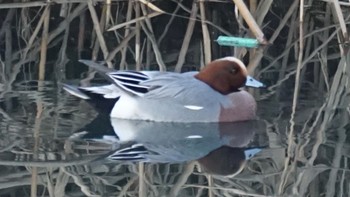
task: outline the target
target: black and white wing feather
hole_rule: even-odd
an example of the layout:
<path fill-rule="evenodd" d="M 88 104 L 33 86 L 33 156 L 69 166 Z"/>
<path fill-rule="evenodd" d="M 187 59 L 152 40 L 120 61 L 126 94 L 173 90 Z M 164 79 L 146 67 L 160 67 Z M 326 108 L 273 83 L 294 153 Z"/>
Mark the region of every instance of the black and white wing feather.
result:
<path fill-rule="evenodd" d="M 149 76 L 141 72 L 131 71 L 118 71 L 114 72 L 110 72 L 106 74 L 112 79 L 115 84 L 116 85 L 126 92 L 134 95 L 141 96 L 146 93 L 148 92 L 149 86 L 145 85 L 142 85 L 141 82 L 149 80 L 150 78 Z"/>

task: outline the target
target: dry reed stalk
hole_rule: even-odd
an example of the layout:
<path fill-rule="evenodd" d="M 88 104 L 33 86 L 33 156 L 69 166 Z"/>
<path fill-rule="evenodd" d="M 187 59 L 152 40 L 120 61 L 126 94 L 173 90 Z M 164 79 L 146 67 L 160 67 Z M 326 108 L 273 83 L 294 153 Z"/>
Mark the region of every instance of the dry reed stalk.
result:
<path fill-rule="evenodd" d="M 109 52 L 105 41 L 102 33 L 101 26 L 105 24 L 104 19 L 105 15 L 103 13 L 102 16 L 104 17 L 101 17 L 101 22 L 98 21 L 97 13 L 96 12 L 93 5 L 92 1 L 91 0 L 88 2 L 88 6 L 92 20 L 94 25 L 94 29 L 96 33 L 98 39 L 98 43 L 103 53 L 104 58 L 106 59 L 108 56 Z M 108 66 L 108 68 L 113 68 L 113 66 L 111 62 L 106 62 Z"/>
<path fill-rule="evenodd" d="M 87 196 L 97 197 L 99 196 L 94 193 L 94 192 L 90 190 L 89 186 L 87 186 L 84 182 L 84 181 L 80 175 L 73 173 L 69 171 L 65 168 L 62 168 L 62 172 L 63 172 L 69 176 L 69 177 L 73 179 L 75 184 L 80 187 L 81 191 Z"/>
<path fill-rule="evenodd" d="M 144 22 L 143 20 L 141 23 L 141 27 L 142 26 L 144 32 L 147 36 L 150 41 L 151 41 L 154 52 L 158 66 L 160 71 L 166 71 L 166 67 L 164 63 L 163 59 L 153 32 L 151 23 L 149 19 L 147 17 Z M 143 15 L 147 15 L 147 12 L 144 4 L 141 4 L 141 8 L 143 13 Z"/>
<path fill-rule="evenodd" d="M 194 1 L 192 5 L 191 15 L 190 16 L 189 21 L 187 26 L 186 31 L 181 48 L 179 54 L 178 60 L 175 67 L 175 72 L 181 72 L 181 69 L 185 61 L 185 59 L 188 48 L 193 32 L 196 20 L 195 19 L 196 16 L 198 11 L 198 7 L 196 2 Z"/>
<path fill-rule="evenodd" d="M 46 179 L 47 181 L 46 186 L 47 184 L 47 190 L 50 197 L 55 196 L 54 188 L 54 184 L 53 181 L 49 175 L 49 172 L 51 176 L 51 172 L 53 171 L 48 171 L 46 175 Z"/>
<path fill-rule="evenodd" d="M 48 43 L 58 36 L 59 35 L 65 30 L 67 24 L 80 14 L 82 10 L 86 9 L 86 4 L 84 3 L 77 6 L 68 17 L 59 24 L 56 29 L 51 31 L 48 38 Z M 29 62 L 33 61 L 36 57 L 37 53 L 40 51 L 40 47 L 34 47 L 29 53 L 27 57 L 28 58 L 23 59 L 23 58 L 13 65 L 12 73 L 11 74 L 7 85 L 7 89 L 11 90 L 11 85 L 15 80 L 17 76 L 17 75 L 20 71 L 21 66 L 26 63 Z M 23 50 L 21 50 L 12 55 L 14 56 L 18 56 L 17 55 L 23 52 Z M 37 46 L 40 41 L 39 39 L 36 44 L 33 44 L 33 46 Z"/>
<path fill-rule="evenodd" d="M 331 197 L 336 196 L 335 193 L 335 188 L 336 190 L 338 176 L 339 170 L 342 166 L 341 167 L 341 163 L 343 156 L 343 149 L 346 144 L 346 141 L 347 137 L 345 127 L 348 123 L 350 121 L 346 120 L 345 119 L 345 124 L 343 128 L 339 129 L 338 130 L 337 134 L 338 138 L 338 140 L 336 143 L 334 152 L 334 156 L 332 160 L 332 165 L 331 163 L 332 168 L 329 173 L 329 177 L 328 180 L 326 184 L 326 197 Z M 347 119 L 349 118 L 349 117 L 346 113 L 342 116 Z M 344 193 L 339 193 L 342 194 Z"/>
<path fill-rule="evenodd" d="M 100 40 L 98 31 L 94 30 L 92 34 L 92 41 L 91 43 L 93 47 L 92 52 L 92 60 L 96 61 L 97 59 L 100 48 L 100 44 L 99 40 Z M 93 19 L 93 23 L 96 22 L 99 24 L 98 26 L 99 26 L 101 34 L 102 34 L 102 30 L 106 28 L 104 27 L 105 21 L 105 16 L 106 8 L 107 7 L 103 6 L 100 19 L 98 23 L 97 20 L 99 19 L 93 17 L 90 17 Z M 90 14 L 92 11 L 93 13 L 95 9 L 93 7 L 93 11 L 90 10 L 90 6 L 89 8 Z M 96 21 L 94 20 L 96 19 Z M 97 17 L 97 14 L 96 15 Z M 95 27 L 94 28 L 95 30 Z M 102 52 L 103 54 L 103 51 Z"/>
<path fill-rule="evenodd" d="M 267 44 L 267 41 L 266 41 L 263 33 L 253 17 L 249 11 L 245 4 L 242 0 L 233 0 L 233 1 L 237 7 L 245 21 L 257 39 L 261 44 Z"/>
<path fill-rule="evenodd" d="M 39 80 L 41 81 L 45 79 L 45 68 L 47 52 L 48 40 L 49 23 L 50 17 L 50 7 L 49 5 L 47 9 L 48 10 L 46 13 L 43 24 L 42 36 L 41 45 L 40 55 L 39 72 Z"/>
<path fill-rule="evenodd" d="M 239 195 L 244 196 L 261 197 L 274 197 L 270 195 L 263 195 L 251 193 L 243 191 L 239 189 L 224 187 L 214 187 L 213 190 L 219 190 L 232 192 L 227 195 L 228 196 L 235 196 Z M 202 188 L 211 189 L 207 186 L 199 185 L 189 184 L 183 185 L 184 188 L 192 187 L 195 188 Z"/>
<path fill-rule="evenodd" d="M 342 6 L 350 6 L 350 3 L 340 1 L 342 2 L 339 2 L 338 0 L 338 4 Z M 331 0 L 321 0 L 321 1 L 329 3 L 333 3 L 335 1 Z"/>
<path fill-rule="evenodd" d="M 20 20 L 22 24 L 22 31 L 21 36 L 24 40 L 28 40 L 31 35 L 32 31 L 31 26 L 31 20 L 28 16 L 30 12 L 30 8 L 22 8 L 20 14 Z M 41 16 L 38 14 L 42 14 L 42 8 L 43 9 L 47 7 L 48 6 L 42 7 L 38 12 L 37 16 L 33 18 L 40 17 L 42 17 L 42 15 Z M 20 37 L 19 34 L 18 36 Z"/>
<path fill-rule="evenodd" d="M 65 18 L 68 12 L 68 4 L 67 3 L 63 3 L 62 5 L 61 3 L 61 7 L 59 15 L 60 17 Z"/>
<path fill-rule="evenodd" d="M 8 26 L 11 22 L 13 18 L 15 13 L 16 13 L 16 9 L 10 9 L 7 13 L 6 17 L 2 23 L 2 25 L 0 31 L 0 39 L 2 39 L 2 38 L 5 34 L 5 33 L 8 28 Z"/>
<path fill-rule="evenodd" d="M 161 46 L 161 43 L 164 38 L 166 35 L 169 29 L 169 28 L 174 20 L 176 16 L 176 14 L 178 11 L 180 7 L 180 4 L 177 4 L 177 6 L 174 10 L 171 15 L 171 17 L 165 27 L 157 42 L 158 45 Z M 179 0 L 181 1 L 183 0 Z"/>
<path fill-rule="evenodd" d="M 256 16 L 259 16 L 255 18 L 258 20 L 256 21 L 259 26 L 262 26 L 263 25 L 263 21 L 265 18 L 267 14 L 270 9 L 273 2 L 273 0 L 267 0 L 263 1 L 260 1 L 259 6 L 256 11 Z"/>
<path fill-rule="evenodd" d="M 41 28 L 43 23 L 44 23 L 45 16 L 47 15 L 47 12 L 49 12 L 49 6 L 47 6 L 43 12 L 41 17 L 35 29 L 32 33 L 30 38 L 25 48 L 22 56 L 22 60 L 26 59 L 27 57 L 27 55 L 29 51 L 33 46 L 33 44 Z"/>
<path fill-rule="evenodd" d="M 138 165 L 138 169 L 139 181 L 139 189 L 138 193 L 140 197 L 145 197 L 147 195 L 147 191 L 145 181 L 144 182 L 145 178 L 145 164 L 142 162 L 141 161 Z"/>
<path fill-rule="evenodd" d="M 258 15 L 260 16 L 261 15 L 257 14 L 257 0 L 250 0 L 249 3 L 250 14 L 251 12 L 252 14 L 253 15 L 256 20 Z M 256 49 L 255 48 L 251 48 L 250 50 L 249 48 L 249 60 L 253 59 Z M 250 93 L 253 93 L 251 92 L 253 91 L 249 90 Z M 261 24 L 260 22 L 260 24 L 258 23 L 260 26 Z M 250 73 L 251 75 L 253 74 L 251 73 Z M 236 56 L 239 57 L 241 56 Z M 255 68 L 254 71 L 255 73 Z M 261 21 L 262 23 L 262 20 Z"/>
<path fill-rule="evenodd" d="M 269 41 L 269 43 L 273 43 L 278 36 L 281 31 L 285 26 L 287 22 L 290 17 L 295 11 L 299 2 L 299 0 L 295 0 L 294 2 L 289 9 L 282 20 L 279 24 L 279 25 L 274 32 Z M 248 69 L 248 73 L 254 73 L 255 70 L 259 63 L 260 63 L 263 56 L 263 53 L 265 49 L 264 47 L 260 47 L 255 53 L 254 57 L 250 59 L 250 61 L 247 67 Z M 261 70 L 260 72 L 262 72 Z M 289 51 L 288 52 L 289 54 Z"/>
<path fill-rule="evenodd" d="M 211 42 L 209 33 L 207 25 L 205 22 L 206 21 L 205 10 L 204 2 L 202 1 L 199 2 L 200 9 L 201 21 L 202 31 L 203 39 L 204 57 L 204 63 L 205 65 L 211 62 Z"/>
<path fill-rule="evenodd" d="M 239 27 L 239 31 L 237 32 L 246 32 L 248 31 L 244 24 L 244 20 L 242 16 L 242 15 L 239 14 L 239 11 L 238 6 L 235 6 L 234 10 L 235 16 L 237 22 Z M 234 56 L 239 57 L 237 54 L 238 54 L 237 49 L 238 49 L 240 48 L 235 48 L 235 52 Z"/>
<path fill-rule="evenodd" d="M 328 66 L 328 62 L 327 58 L 328 52 L 328 47 L 324 47 L 321 51 L 320 53 L 321 59 L 321 70 L 323 70 L 322 72 L 324 75 L 324 72 L 323 72 Z M 327 6 L 325 12 L 324 22 L 324 26 L 326 27 L 330 26 L 331 22 L 331 10 L 330 6 Z M 329 29 L 327 29 L 322 33 L 324 34 L 320 37 L 322 44 L 329 36 Z M 328 82 L 328 76 L 327 76 L 319 83 L 318 87 L 321 93 L 323 91 L 325 82 L 327 80 Z M 329 86 L 327 87 L 328 91 L 329 91 Z"/>
<path fill-rule="evenodd" d="M 127 192 L 131 186 L 137 182 L 138 178 L 137 176 L 134 176 L 130 178 L 127 183 L 123 186 L 121 191 L 120 191 L 118 196 L 116 197 L 122 197 L 127 196 Z"/>
<path fill-rule="evenodd" d="M 345 170 L 344 170 L 341 175 L 340 181 L 339 186 L 340 184 L 339 193 L 339 194 L 343 194 L 346 188 L 344 188 L 347 184 L 348 186 L 348 182 L 345 178 L 346 173 L 347 174 Z M 345 169 L 349 169 L 348 166 L 348 157 L 344 157 L 344 167 Z"/>
<path fill-rule="evenodd" d="M 146 19 L 152 18 L 156 16 L 163 14 L 158 12 L 154 12 L 149 14 L 130 20 L 127 20 L 126 22 L 116 25 L 108 29 L 107 31 L 111 31 L 119 29 L 125 26 L 127 26 L 131 24 L 139 22 Z"/>
<path fill-rule="evenodd" d="M 109 26 L 109 22 L 111 18 L 111 0 L 106 0 L 105 7 L 106 5 L 106 16 L 105 25 L 103 26 L 107 27 Z"/>
<path fill-rule="evenodd" d="M 213 192 L 214 189 L 212 188 L 216 187 L 214 185 L 214 181 L 212 175 L 206 175 L 206 177 L 208 181 L 208 189 L 209 197 L 214 197 L 214 190 Z"/>
<path fill-rule="evenodd" d="M 68 59 L 66 55 L 68 43 L 70 28 L 70 26 L 68 25 L 64 33 L 62 42 L 55 65 L 55 75 L 58 82 L 61 83 L 66 78 L 65 73 L 66 65 L 68 61 Z M 73 5 L 69 4 L 67 6 L 67 13 L 70 13 L 72 6 Z M 68 16 L 68 15 L 69 14 L 65 15 Z"/>
<path fill-rule="evenodd" d="M 279 25 L 275 30 L 273 34 L 269 40 L 269 43 L 273 43 L 280 34 L 281 31 L 285 26 L 287 22 L 292 15 L 292 14 L 296 12 L 297 7 L 299 4 L 299 0 L 294 0 L 294 1 L 290 7 L 289 8 L 287 12 L 284 16 L 282 20 L 279 24 Z"/>
<path fill-rule="evenodd" d="M 142 22 L 144 22 L 147 26 L 148 29 L 151 34 L 153 34 L 153 35 L 155 38 L 153 28 L 150 18 L 146 17 Z M 147 16 L 149 11 L 149 9 L 147 8 L 150 8 L 145 6 L 147 5 L 143 4 L 139 4 L 141 5 L 142 12 L 144 16 Z M 156 11 L 158 13 L 163 13 L 163 11 L 160 12 Z"/>
<path fill-rule="evenodd" d="M 137 0 L 142 3 L 152 10 L 157 11 L 155 12 L 166 13 L 158 7 L 156 6 L 152 3 L 146 0 Z"/>
<path fill-rule="evenodd" d="M 66 192 L 66 186 L 68 185 L 70 178 L 67 174 L 63 172 L 63 167 L 60 167 L 57 175 L 55 183 L 57 183 L 56 184 L 53 189 L 53 192 L 51 196 L 65 196 Z M 55 175 L 53 170 L 51 170 L 46 174 L 48 174 L 47 177 L 48 183 L 54 176 Z"/>
<path fill-rule="evenodd" d="M 4 24 L 5 32 L 5 65 L 4 63 L 5 69 L 5 80 L 7 80 L 7 78 L 10 74 L 11 73 L 12 61 L 12 32 L 11 25 L 13 17 L 9 20 L 5 22 L 8 22 Z M 7 15 L 8 16 L 12 15 L 10 10 Z"/>
<path fill-rule="evenodd" d="M 146 47 L 146 62 L 145 66 L 146 70 L 150 70 L 151 58 L 152 60 L 154 56 L 153 55 L 153 54 L 151 50 L 152 48 L 152 44 L 150 40 L 148 39 L 146 39 L 147 44 Z M 158 44 L 159 46 L 161 45 L 159 44 Z"/>
<path fill-rule="evenodd" d="M 278 81 L 280 81 L 285 75 L 289 58 L 290 54 L 290 48 L 287 48 L 286 51 L 285 55 L 282 59 L 281 67 L 279 70 Z M 288 33 L 288 34 L 285 46 L 291 46 L 293 40 L 293 36 L 295 29 L 293 28 L 289 28 Z M 295 11 L 293 15 L 291 18 L 290 23 L 290 27 L 294 27 L 296 22 L 297 11 L 296 13 Z M 276 92 L 278 98 L 280 95 L 281 89 L 277 89 Z"/>
<path fill-rule="evenodd" d="M 186 164 L 181 174 L 178 178 L 177 182 L 175 184 L 171 189 L 169 193 L 169 196 L 173 197 L 178 196 L 180 191 L 188 179 L 189 177 L 193 172 L 195 166 L 195 162 L 191 162 Z"/>
<path fill-rule="evenodd" d="M 128 43 L 130 39 L 134 37 L 136 33 L 136 30 L 132 30 L 128 35 L 128 36 L 123 39 L 115 49 L 111 51 L 106 59 L 106 61 L 112 61 L 117 53 L 122 50 L 127 48 Z"/>
<path fill-rule="evenodd" d="M 310 56 L 306 58 L 303 64 L 309 61 L 322 49 L 335 37 L 337 32 L 339 29 L 339 27 L 335 25 L 331 25 L 324 28 L 322 28 L 315 30 L 304 36 L 304 39 L 314 35 L 320 32 L 327 30 L 331 28 L 336 28 L 335 33 L 334 31 L 331 35 L 327 36 L 325 40 L 321 42 L 323 43 L 317 47 Z M 286 52 L 286 50 L 285 51 L 280 54 L 282 55 L 280 55 L 273 60 L 270 64 L 260 71 L 259 75 L 269 69 L 280 59 L 285 56 Z M 288 50 L 296 45 L 299 40 L 299 39 L 295 41 L 292 44 L 285 49 L 288 49 Z"/>
<path fill-rule="evenodd" d="M 141 56 L 140 52 L 141 48 L 141 39 L 140 41 L 141 32 L 140 21 L 137 21 L 135 25 L 135 29 L 136 33 L 135 38 L 135 59 L 136 65 L 135 69 L 138 71 L 141 70 Z M 139 2 L 135 2 L 135 17 L 138 18 L 140 17 L 140 6 Z"/>
<path fill-rule="evenodd" d="M 309 165 L 313 165 L 316 158 L 318 154 L 318 150 L 322 143 L 324 142 L 325 138 L 324 132 L 325 132 L 328 126 L 329 122 L 333 119 L 336 109 L 339 105 L 340 99 L 342 94 L 344 94 L 344 89 L 346 89 L 347 80 L 348 80 L 344 75 L 345 70 L 350 68 L 348 65 L 347 59 L 350 54 L 349 52 L 344 57 L 343 55 L 338 65 L 337 70 L 334 76 L 333 82 L 329 92 L 329 96 L 326 101 L 326 105 L 325 109 L 323 116 L 323 120 L 316 134 L 316 140 L 314 145 L 312 149 L 311 156 L 309 159 L 308 163 Z"/>
<path fill-rule="evenodd" d="M 348 41 L 349 36 L 347 30 L 347 29 L 344 18 L 343 13 L 340 7 L 339 2 L 338 0 L 334 0 L 332 4 L 334 9 L 334 11 L 333 15 L 337 17 L 334 17 L 334 19 L 339 23 L 341 31 L 342 31 L 342 36 L 341 43 L 343 43 L 344 41 Z M 342 52 L 343 45 L 341 44 L 340 44 L 340 48 Z M 341 53 L 344 54 L 344 53 L 345 52 Z"/>
<path fill-rule="evenodd" d="M 120 70 L 125 70 L 126 66 L 126 56 L 127 48 L 126 46 L 122 49 L 121 54 L 121 59 L 119 67 Z M 126 23 L 131 20 L 133 8 L 132 10 L 132 3 L 134 2 L 130 1 L 129 0 L 128 5 L 126 17 L 126 22 L 124 23 Z M 126 24 L 125 30 L 124 33 L 124 37 L 127 37 L 130 31 L 130 24 Z"/>
<path fill-rule="evenodd" d="M 34 126 L 34 131 L 33 136 L 34 140 L 33 155 L 33 159 L 36 160 L 38 159 L 38 152 L 40 144 L 40 130 L 42 121 L 43 105 L 41 98 L 38 98 L 37 103 L 37 109 Z M 33 166 L 32 169 L 31 174 L 32 172 L 31 183 L 31 197 L 36 197 L 37 195 L 37 187 L 38 175 L 38 171 L 37 167 Z M 48 28 L 44 26 L 48 26 L 49 25 L 47 19 L 45 19 L 43 29 L 47 28 L 46 32 L 47 30 L 48 32 Z M 39 91 L 43 88 L 42 83 L 38 88 Z M 50 13 L 45 16 L 47 17 L 45 18 L 49 18 Z M 38 80 L 42 80 L 44 79 L 40 79 Z"/>
<path fill-rule="evenodd" d="M 300 80 L 300 75 L 302 67 L 302 63 L 304 47 L 304 0 L 300 0 L 299 9 L 299 46 L 298 61 L 296 71 L 296 75 L 294 91 L 293 98 L 292 111 L 290 121 L 289 120 L 290 125 L 287 142 L 288 144 L 287 152 L 287 156 L 285 160 L 285 166 L 282 173 L 281 180 L 279 186 L 278 193 L 279 195 L 283 194 L 284 188 L 286 187 L 287 181 L 292 173 L 293 170 L 295 169 L 292 167 L 296 165 L 296 159 L 292 160 L 292 164 L 289 164 L 291 159 L 294 158 L 295 151 L 294 130 L 296 109 L 298 100 Z M 290 169 L 289 171 L 287 170 Z"/>
<path fill-rule="evenodd" d="M 37 193 L 38 182 L 37 177 L 38 174 L 37 167 L 32 167 L 31 184 L 31 197 L 36 197 L 38 196 Z"/>
<path fill-rule="evenodd" d="M 205 67 L 204 58 L 204 51 L 202 42 L 200 42 L 200 70 L 201 70 Z"/>
<path fill-rule="evenodd" d="M 20 3 L 4 3 L 0 4 L 0 9 L 8 9 L 21 8 L 38 7 L 42 6 L 46 6 L 49 4 L 45 2 L 22 2 Z"/>
<path fill-rule="evenodd" d="M 335 28 L 337 29 L 319 46 L 311 53 L 309 57 L 305 58 L 305 59 L 302 63 L 303 66 L 308 62 L 322 49 L 337 35 L 337 30 L 338 32 L 339 28 Z M 286 74 L 284 78 L 277 82 L 273 85 L 268 88 L 268 89 L 270 92 L 260 97 L 262 98 L 259 99 L 263 100 L 266 99 L 275 93 L 276 92 L 271 90 L 278 88 L 276 87 L 278 87 L 285 81 L 290 77 L 296 73 L 296 70 L 294 70 Z M 274 61 L 270 63 L 269 67 L 276 61 L 278 61 L 282 56 L 283 58 L 284 54 L 283 52 L 281 55 L 277 57 Z M 313 31 L 312 35 L 313 34 L 319 31 L 318 29 L 317 31 Z M 265 68 L 264 69 L 259 72 L 264 72 Z M 308 36 L 304 36 L 305 39 Z"/>
<path fill-rule="evenodd" d="M 57 4 L 76 3 L 86 3 L 86 0 L 52 0 L 48 1 L 37 1 L 29 2 L 11 3 L 1 3 L 0 5 L 0 9 L 4 9 L 21 8 L 40 7 L 49 5 L 50 4 Z M 103 2 L 106 0 L 94 0 L 94 2 Z M 114 1 L 119 1 L 117 0 L 111 0 Z"/>
<path fill-rule="evenodd" d="M 329 35 L 323 42 L 322 40 L 322 44 L 317 47 L 310 55 L 310 56 L 305 59 L 302 64 L 303 65 L 304 65 L 308 62 L 332 40 L 337 35 L 337 31 L 339 31 L 339 26 L 335 25 L 331 25 L 324 28 L 317 29 L 308 34 L 304 36 L 304 39 L 308 37 L 313 35 L 331 28 L 336 28 L 331 35 Z M 282 55 L 277 56 L 270 64 L 263 69 L 262 69 L 258 75 L 258 76 L 262 73 L 269 69 L 280 59 L 286 54 L 286 51 L 280 54 Z M 285 75 L 285 77 L 280 81 L 279 81 L 274 85 L 269 87 L 268 89 L 270 90 L 281 85 L 285 80 L 289 79 L 290 76 L 295 74 L 296 72 L 297 71 L 292 71 Z M 299 39 L 295 41 L 287 48 L 285 49 L 289 49 L 295 45 L 299 40 Z"/>
<path fill-rule="evenodd" d="M 318 164 L 310 168 L 303 168 L 305 169 L 301 172 L 298 172 L 298 173 L 294 175 L 297 177 L 297 180 L 294 185 L 293 183 L 292 193 L 293 191 L 293 196 L 311 196 L 310 193 L 307 193 L 310 188 L 310 184 L 319 179 L 317 177 L 323 172 L 327 170 L 327 169 L 324 165 L 320 164 Z M 315 195 L 318 196 L 323 196 L 321 195 Z"/>
<path fill-rule="evenodd" d="M 257 0 L 249 0 L 249 8 L 251 13 L 256 16 L 256 13 L 255 15 L 257 8 Z"/>
<path fill-rule="evenodd" d="M 249 61 L 249 63 L 247 67 L 248 72 L 249 74 L 253 74 L 255 71 L 257 67 L 261 61 L 262 58 L 264 54 L 264 52 L 266 49 L 266 47 L 259 47 L 259 48 L 255 50 L 254 55 Z"/>
<path fill-rule="evenodd" d="M 305 46 L 306 45 L 303 56 L 305 57 L 309 57 L 311 49 L 313 38 L 313 36 L 306 38 Z M 304 29 L 306 30 L 310 29 L 309 30 L 310 33 L 314 28 L 314 20 L 311 20 L 309 15 L 308 14 L 305 21 L 311 21 L 309 22 L 304 24 Z M 300 78 L 300 82 L 298 83 L 302 84 L 303 82 L 306 70 L 307 69 L 303 67 L 301 70 Z M 308 33 L 305 30 L 304 34 Z M 300 85 L 298 90 L 299 92 L 300 90 Z"/>
<path fill-rule="evenodd" d="M 13 82 L 14 82 L 17 76 L 17 75 L 20 71 L 21 66 L 26 63 L 33 61 L 35 61 L 37 56 L 40 51 L 40 44 L 41 40 L 37 40 L 33 46 L 34 46 L 30 52 L 27 58 L 22 58 L 12 66 L 12 71 L 10 76 L 9 77 L 7 82 L 4 87 L 2 92 L 0 93 L 0 97 L 1 97 L 9 91 L 11 91 Z M 86 7 L 86 4 L 82 4 L 78 6 L 77 6 L 69 17 L 62 21 L 55 30 L 51 31 L 49 36 L 48 38 L 48 42 L 49 42 L 58 36 L 65 28 L 66 24 L 72 20 L 76 17 L 78 13 Z M 12 55 L 12 57 L 17 59 L 24 51 L 25 50 L 20 50 L 16 52 Z M 57 41 L 61 40 L 58 37 Z"/>
<path fill-rule="evenodd" d="M 84 47 L 85 33 L 86 19 L 85 12 L 83 12 L 79 17 L 79 24 L 78 41 L 77 47 L 78 53 L 78 58 L 81 59 L 82 52 Z"/>
<path fill-rule="evenodd" d="M 319 80 L 319 82 L 322 86 L 319 86 L 319 87 L 320 92 L 324 90 L 323 85 L 324 86 L 326 86 L 326 91 L 329 92 L 330 88 L 328 76 L 329 78 L 329 76 L 327 68 L 326 62 L 322 61 L 328 58 L 322 55 L 324 54 L 320 53 L 319 56 L 319 58 L 320 62 L 319 60 L 321 67 L 321 71 L 320 76 L 323 76 L 323 78 L 320 78 L 324 80 Z M 321 90 L 320 87 L 321 87 L 323 88 Z"/>
<path fill-rule="evenodd" d="M 230 32 L 210 21 L 207 21 L 206 19 L 205 23 L 217 29 L 224 34 L 230 36 L 235 36 Z M 179 6 L 185 11 L 190 14 L 191 14 L 191 10 L 189 9 L 181 3 L 181 1 L 174 0 L 170 0 L 175 3 Z M 200 20 L 200 16 L 197 15 L 196 17 L 196 21 L 198 17 Z"/>
<path fill-rule="evenodd" d="M 153 165 L 148 164 L 146 167 L 147 167 L 145 171 L 145 178 L 144 180 L 146 184 L 151 191 L 151 192 L 148 193 L 152 193 L 153 191 L 154 196 L 161 196 L 157 190 L 156 186 L 155 186 L 151 183 L 154 183 L 154 178 L 155 174 L 153 170 L 154 170 Z"/>
<path fill-rule="evenodd" d="M 312 136 L 312 132 L 314 132 L 314 130 L 318 124 L 321 118 L 323 111 L 325 108 L 325 102 L 318 110 L 316 117 L 313 116 L 313 113 L 311 113 L 310 118 L 307 120 L 313 120 L 313 122 L 311 126 L 309 128 L 309 124 L 311 123 L 307 122 L 305 123 L 303 129 L 303 136 L 305 136 L 305 140 L 306 139 L 302 145 L 300 147 L 299 151 L 299 155 L 305 155 L 304 153 L 304 151 L 309 144 L 311 140 L 310 136 Z M 308 127 L 308 131 L 306 133 L 306 131 Z M 303 157 L 307 158 L 305 156 Z"/>
<path fill-rule="evenodd" d="M 142 45 L 142 47 L 140 53 L 140 61 L 139 59 L 140 63 L 140 69 L 139 67 L 140 70 L 144 70 L 144 64 L 141 64 L 143 62 L 143 58 L 145 53 L 145 49 L 147 48 L 147 40 L 149 39 L 144 39 Z"/>

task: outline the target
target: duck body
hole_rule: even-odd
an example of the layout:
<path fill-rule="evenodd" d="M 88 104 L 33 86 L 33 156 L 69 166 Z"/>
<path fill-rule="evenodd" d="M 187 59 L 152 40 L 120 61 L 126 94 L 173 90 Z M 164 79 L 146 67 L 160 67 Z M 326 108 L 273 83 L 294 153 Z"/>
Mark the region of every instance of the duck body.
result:
<path fill-rule="evenodd" d="M 238 92 L 227 95 L 223 95 L 213 89 L 207 85 L 194 78 L 189 78 L 185 79 L 179 79 L 161 87 L 163 89 L 158 89 L 147 93 L 142 97 L 126 94 L 121 96 L 119 100 L 115 104 L 111 112 L 111 117 L 118 118 L 128 119 L 147 120 L 167 122 L 231 122 L 255 119 L 256 103 L 253 97 L 247 92 L 242 90 Z"/>
<path fill-rule="evenodd" d="M 66 84 L 64 89 L 74 95 L 89 101 L 97 103 L 96 108 L 103 103 L 109 103 L 107 107 L 111 117 L 116 118 L 138 120 L 144 120 L 162 122 L 234 122 L 255 119 L 256 103 L 254 98 L 247 92 L 239 88 L 248 82 L 251 82 L 252 78 L 246 79 L 246 71 L 241 62 L 235 58 L 231 57 L 221 59 L 225 64 L 218 64 L 219 60 L 216 61 L 216 65 L 211 66 L 212 69 L 207 69 L 203 72 L 174 73 L 170 72 L 146 71 L 137 72 L 135 71 L 116 71 L 104 72 L 105 68 L 100 68 L 99 64 L 89 61 L 82 62 L 104 73 L 112 84 L 110 85 L 95 87 L 81 87 L 75 88 Z M 232 79 L 226 79 L 230 74 L 232 64 L 234 71 Z M 230 81 L 239 79 L 230 85 Z M 264 86 L 259 81 L 258 86 Z"/>

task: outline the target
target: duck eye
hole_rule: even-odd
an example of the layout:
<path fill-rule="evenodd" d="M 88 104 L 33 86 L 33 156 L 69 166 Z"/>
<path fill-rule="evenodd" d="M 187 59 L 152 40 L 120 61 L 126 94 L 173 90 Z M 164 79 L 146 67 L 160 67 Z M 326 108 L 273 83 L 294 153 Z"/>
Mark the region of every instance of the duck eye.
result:
<path fill-rule="evenodd" d="M 233 68 L 232 69 L 231 68 L 229 72 L 232 74 L 236 74 L 237 73 L 237 69 Z"/>

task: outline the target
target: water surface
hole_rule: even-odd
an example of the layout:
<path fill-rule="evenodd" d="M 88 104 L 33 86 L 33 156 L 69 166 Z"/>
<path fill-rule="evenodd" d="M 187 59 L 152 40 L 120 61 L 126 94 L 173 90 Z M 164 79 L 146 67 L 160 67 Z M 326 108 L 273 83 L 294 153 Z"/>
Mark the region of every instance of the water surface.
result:
<path fill-rule="evenodd" d="M 38 87 L 37 82 L 33 81 L 16 85 L 11 92 L 4 93 L 0 103 L 1 109 L 0 158 L 1 170 L 0 187 L 2 196 L 13 194 L 17 196 L 26 196 L 35 188 L 38 195 L 65 196 L 204 196 L 212 195 L 221 196 L 245 195 L 250 196 L 322 196 L 347 195 L 349 190 L 347 178 L 349 174 L 347 159 L 349 152 L 349 141 L 347 135 L 349 118 L 347 109 L 338 108 L 330 122 L 325 123 L 326 110 L 313 100 L 302 99 L 296 115 L 294 128 L 290 127 L 290 104 L 286 102 L 277 102 L 266 100 L 259 102 L 259 121 L 230 125 L 204 124 L 157 124 L 152 122 L 113 120 L 97 114 L 88 104 L 64 92 L 56 85 L 47 82 Z M 140 144 L 149 151 L 138 155 L 115 153 L 128 146 Z M 258 147 L 263 149 L 253 157 L 246 161 L 242 157 L 242 152 L 248 147 Z M 82 139 L 72 135 L 77 131 L 89 131 Z M 129 156 L 128 161 L 122 161 L 125 156 Z"/>

